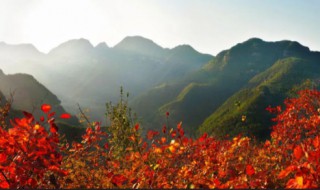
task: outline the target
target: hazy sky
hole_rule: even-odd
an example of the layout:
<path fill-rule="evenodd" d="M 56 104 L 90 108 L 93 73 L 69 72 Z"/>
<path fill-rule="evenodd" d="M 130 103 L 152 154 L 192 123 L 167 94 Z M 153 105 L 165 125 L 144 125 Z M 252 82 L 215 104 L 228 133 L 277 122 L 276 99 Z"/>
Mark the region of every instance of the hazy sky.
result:
<path fill-rule="evenodd" d="M 315 0 L 0 0 L 0 40 L 10 44 L 23 43 L 32 43 L 41 51 L 46 52 L 69 39 L 86 38 L 94 45 L 102 41 L 106 42 L 109 46 L 113 46 L 127 36 L 138 35 L 151 39 L 156 43 L 162 46 L 171 48 L 180 44 L 189 44 L 199 51 L 215 55 L 222 50 L 227 49 L 236 44 L 252 37 L 258 37 L 268 41 L 274 41 L 286 39 L 298 41 L 314 50 L 320 50 L 320 0 Z"/>

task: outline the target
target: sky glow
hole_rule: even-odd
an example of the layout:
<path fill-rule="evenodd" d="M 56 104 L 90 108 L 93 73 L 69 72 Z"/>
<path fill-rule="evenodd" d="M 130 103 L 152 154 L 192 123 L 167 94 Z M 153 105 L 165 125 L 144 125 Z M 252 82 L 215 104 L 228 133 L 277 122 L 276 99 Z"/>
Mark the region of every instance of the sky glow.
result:
<path fill-rule="evenodd" d="M 268 41 L 276 41 L 285 39 L 298 41 L 311 49 L 320 51 L 320 40 L 319 36 L 320 26 L 320 1 L 314 0 L 263 0 L 259 1 L 253 0 L 202 0 L 196 1 L 190 0 L 89 0 L 0 0 L 0 40 L 10 44 L 27 43 L 32 43 L 41 51 L 46 53 L 60 44 L 70 39 L 87 38 L 94 46 L 101 42 L 105 42 L 112 47 L 127 36 L 139 35 L 150 39 L 163 47 L 171 48 L 181 44 L 189 44 L 199 51 L 215 55 L 221 51 L 252 37 L 258 37 Z"/>

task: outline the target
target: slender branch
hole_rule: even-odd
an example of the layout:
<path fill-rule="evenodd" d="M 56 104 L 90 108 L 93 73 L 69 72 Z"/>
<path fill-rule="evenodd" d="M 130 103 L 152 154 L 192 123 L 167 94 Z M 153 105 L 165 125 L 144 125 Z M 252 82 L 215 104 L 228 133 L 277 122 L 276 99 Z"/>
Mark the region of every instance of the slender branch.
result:
<path fill-rule="evenodd" d="M 91 127 L 92 125 L 87 117 L 81 108 L 78 102 L 77 104 L 78 108 L 82 116 Z"/>
<path fill-rule="evenodd" d="M 7 182 L 9 185 L 10 183 L 10 182 L 6 175 L 5 175 L 3 171 L 1 171 L 1 173 Z"/>

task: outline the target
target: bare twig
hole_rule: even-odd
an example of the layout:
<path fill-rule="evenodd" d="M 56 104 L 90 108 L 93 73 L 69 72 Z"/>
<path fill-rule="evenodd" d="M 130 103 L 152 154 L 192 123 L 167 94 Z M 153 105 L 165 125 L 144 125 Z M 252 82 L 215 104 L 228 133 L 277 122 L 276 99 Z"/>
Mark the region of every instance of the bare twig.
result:
<path fill-rule="evenodd" d="M 5 175 L 3 171 L 1 171 L 1 173 L 7 182 L 9 185 L 10 183 L 10 182 L 6 175 Z"/>
<path fill-rule="evenodd" d="M 89 126 L 93 127 L 93 125 L 92 125 L 87 117 L 81 108 L 78 102 L 77 105 L 81 115 L 86 121 L 89 125 Z"/>

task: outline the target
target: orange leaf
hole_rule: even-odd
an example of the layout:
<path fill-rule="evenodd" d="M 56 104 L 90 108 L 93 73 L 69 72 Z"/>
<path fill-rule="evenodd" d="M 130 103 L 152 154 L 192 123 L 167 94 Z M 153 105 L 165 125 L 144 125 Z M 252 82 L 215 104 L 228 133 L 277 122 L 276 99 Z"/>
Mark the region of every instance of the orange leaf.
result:
<path fill-rule="evenodd" d="M 297 160 L 301 160 L 300 159 L 302 156 L 303 151 L 301 147 L 302 146 L 299 146 L 295 147 L 295 148 L 293 152 L 294 155 Z"/>
<path fill-rule="evenodd" d="M 287 182 L 286 187 L 286 188 L 290 188 L 299 189 L 303 188 L 303 177 L 301 176 L 297 176 L 293 179 L 291 179 Z"/>
<path fill-rule="evenodd" d="M 316 148 L 318 148 L 320 143 L 319 140 L 320 142 L 319 137 L 318 135 L 317 138 L 316 136 L 314 140 L 313 138 L 313 146 Z"/>
<path fill-rule="evenodd" d="M 175 153 L 176 152 L 176 148 L 172 145 L 170 145 L 168 149 L 169 149 L 171 153 Z"/>
<path fill-rule="evenodd" d="M 255 171 L 252 165 L 247 165 L 246 168 L 246 174 L 250 176 L 254 174 L 255 172 Z"/>
<path fill-rule="evenodd" d="M 46 113 L 50 111 L 51 110 L 51 106 L 48 104 L 44 104 L 41 106 L 41 110 Z"/>
<path fill-rule="evenodd" d="M 290 165 L 292 166 L 288 166 L 285 170 L 283 170 L 279 173 L 278 178 L 280 179 L 284 178 L 288 175 L 297 168 L 295 167 L 297 166 Z"/>

